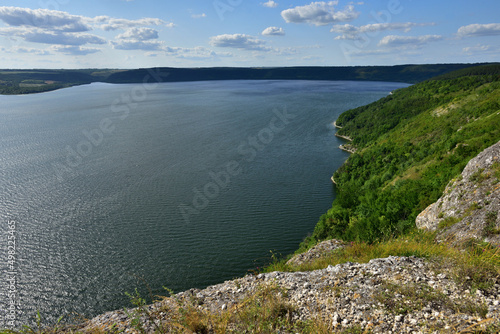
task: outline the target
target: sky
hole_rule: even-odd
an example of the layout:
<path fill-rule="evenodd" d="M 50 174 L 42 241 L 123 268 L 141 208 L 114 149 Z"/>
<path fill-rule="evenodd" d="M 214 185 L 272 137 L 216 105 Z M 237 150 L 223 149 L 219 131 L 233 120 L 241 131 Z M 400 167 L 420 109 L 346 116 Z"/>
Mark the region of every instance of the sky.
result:
<path fill-rule="evenodd" d="M 253 67 L 297 66 L 336 66 L 495 62 L 500 61 L 500 1 L 496 0 L 392 0 L 356 1 L 242 0 L 2 0 L 0 7 L 0 68 L 26 69 L 33 68 L 135 68 L 160 66 L 171 67 L 209 67 L 230 66 Z"/>

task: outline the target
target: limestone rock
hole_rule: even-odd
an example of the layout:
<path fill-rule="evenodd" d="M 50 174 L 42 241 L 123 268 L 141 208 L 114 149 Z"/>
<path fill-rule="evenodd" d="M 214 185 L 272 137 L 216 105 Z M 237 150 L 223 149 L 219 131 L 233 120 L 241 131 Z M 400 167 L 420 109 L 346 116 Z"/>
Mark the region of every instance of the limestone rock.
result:
<path fill-rule="evenodd" d="M 469 162 L 459 177 L 448 184 L 442 197 L 419 214 L 416 220 L 417 227 L 430 230 L 438 230 L 438 239 L 456 242 L 461 242 L 472 238 L 484 240 L 491 243 L 500 244 L 500 235 L 498 230 L 500 223 L 500 141 L 482 152 Z"/>
<path fill-rule="evenodd" d="M 344 242 L 337 240 L 333 239 L 331 240 L 324 241 L 309 249 L 307 252 L 295 255 L 286 264 L 293 265 L 299 265 L 303 263 L 310 262 L 315 259 L 322 257 L 332 252 L 337 249 L 344 247 Z"/>

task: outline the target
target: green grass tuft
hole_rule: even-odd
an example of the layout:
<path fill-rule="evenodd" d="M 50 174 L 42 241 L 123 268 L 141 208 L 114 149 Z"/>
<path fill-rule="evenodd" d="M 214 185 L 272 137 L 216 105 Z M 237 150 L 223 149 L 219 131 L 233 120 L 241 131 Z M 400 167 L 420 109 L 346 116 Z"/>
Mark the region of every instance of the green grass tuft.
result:
<path fill-rule="evenodd" d="M 500 234 L 500 228 L 497 227 L 496 222 L 498 214 L 499 213 L 495 211 L 491 211 L 486 214 L 486 225 L 484 229 L 483 234 L 486 238 L 488 236 Z"/>
<path fill-rule="evenodd" d="M 455 217 L 450 216 L 448 217 L 447 217 L 437 225 L 439 229 L 444 229 L 450 227 L 454 225 L 460 221 L 461 220 Z"/>

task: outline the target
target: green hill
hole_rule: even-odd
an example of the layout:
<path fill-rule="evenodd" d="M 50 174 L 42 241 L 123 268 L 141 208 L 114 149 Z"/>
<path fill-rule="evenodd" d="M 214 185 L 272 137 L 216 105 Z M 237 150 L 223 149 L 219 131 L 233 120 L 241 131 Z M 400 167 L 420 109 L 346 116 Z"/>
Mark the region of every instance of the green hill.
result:
<path fill-rule="evenodd" d="M 68 87 L 95 82 L 103 81 L 111 74 L 118 70 L 111 70 L 82 69 L 74 70 L 46 70 L 42 69 L 24 70 L 6 70 L 0 70 L 0 94 L 25 94 L 45 92 Z"/>
<path fill-rule="evenodd" d="M 374 103 L 345 112 L 337 119 L 337 125 L 342 127 L 337 134 L 352 138 L 352 144 L 357 150 L 333 176 L 338 187 L 337 196 L 330 210 L 321 217 L 312 235 L 302 244 L 302 248 L 328 238 L 372 242 L 386 239 L 406 233 L 415 227 L 415 218 L 424 209 L 439 198 L 448 182 L 462 171 L 468 161 L 480 152 L 500 140 L 500 65 L 489 65 L 462 70 L 437 77 L 407 88 L 396 90 L 390 95 Z"/>
<path fill-rule="evenodd" d="M 155 80 L 165 82 L 192 81 L 221 80 L 343 80 L 386 81 L 412 83 L 420 82 L 435 76 L 445 74 L 455 70 L 466 68 L 474 65 L 468 64 L 431 64 L 427 65 L 368 66 L 331 67 L 287 67 L 265 68 L 241 68 L 231 67 L 209 68 L 176 68 L 166 67 L 150 69 L 138 69 L 119 72 L 109 76 L 106 81 L 112 83 L 141 83 L 150 80 Z"/>

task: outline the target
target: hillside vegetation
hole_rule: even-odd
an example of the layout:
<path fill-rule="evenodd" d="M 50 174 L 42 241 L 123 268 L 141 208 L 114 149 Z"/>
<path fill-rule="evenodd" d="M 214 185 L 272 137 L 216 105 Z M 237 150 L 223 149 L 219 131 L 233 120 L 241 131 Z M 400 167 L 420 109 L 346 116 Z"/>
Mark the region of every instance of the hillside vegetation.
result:
<path fill-rule="evenodd" d="M 25 94 L 45 92 L 77 85 L 88 84 L 94 82 L 103 81 L 111 74 L 118 70 L 97 70 L 93 69 L 77 70 L 38 70 L 0 70 L 0 94 L 10 95 L 13 94 Z"/>
<path fill-rule="evenodd" d="M 417 215 L 440 197 L 448 182 L 461 173 L 468 161 L 482 151 L 500 140 L 500 65 L 491 65 L 462 70 L 432 79 L 404 89 L 396 90 L 390 95 L 374 103 L 345 112 L 338 118 L 337 123 L 341 128 L 337 134 L 352 138 L 352 144 L 357 150 L 333 176 L 338 187 L 337 196 L 330 210 L 321 217 L 312 235 L 302 243 L 302 250 L 323 239 L 336 238 L 351 241 L 362 241 L 371 242 L 389 239 L 414 229 Z"/>

